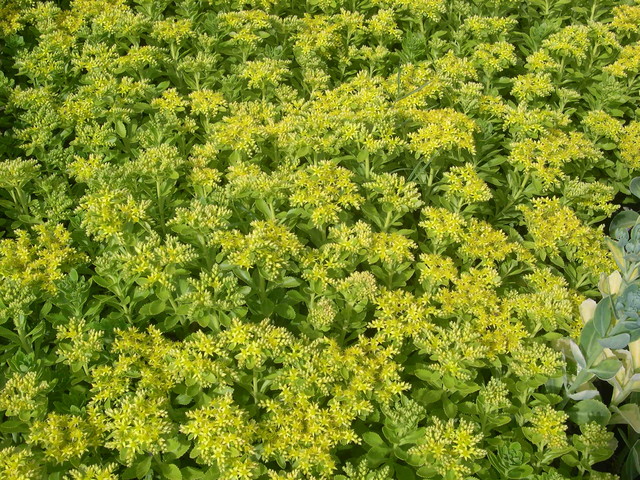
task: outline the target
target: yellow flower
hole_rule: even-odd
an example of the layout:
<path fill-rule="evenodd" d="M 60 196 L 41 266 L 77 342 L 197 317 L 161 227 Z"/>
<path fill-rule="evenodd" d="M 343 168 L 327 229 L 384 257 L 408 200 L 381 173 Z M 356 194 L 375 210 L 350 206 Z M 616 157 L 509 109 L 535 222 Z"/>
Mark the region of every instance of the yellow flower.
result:
<path fill-rule="evenodd" d="M 640 30 L 640 5 L 618 5 L 613 7 L 613 19 L 610 26 L 619 33 L 624 34 L 629 34 L 638 33 Z"/>
<path fill-rule="evenodd" d="M 562 354 L 553 350 L 542 343 L 531 341 L 512 352 L 512 357 L 510 361 L 512 370 L 515 376 L 519 378 L 529 378 L 535 375 L 542 375 L 546 377 L 553 377 L 560 374 L 563 363 Z"/>
<path fill-rule="evenodd" d="M 359 208 L 364 199 L 358 192 L 358 186 L 352 181 L 353 173 L 347 169 L 336 165 L 330 161 L 323 161 L 316 165 L 311 165 L 297 174 L 292 187 L 294 191 L 290 197 L 291 204 L 295 206 L 306 206 L 310 208 L 313 224 L 320 228 L 329 223 L 337 223 L 339 212 L 346 208 L 351 207 Z"/>
<path fill-rule="evenodd" d="M 436 470 L 438 474 L 456 480 L 462 480 L 472 473 L 471 466 L 474 460 L 482 458 L 486 455 L 486 451 L 478 447 L 483 438 L 482 433 L 476 433 L 476 425 L 464 419 L 449 419 L 446 423 L 435 416 L 430 426 L 426 429 L 424 437 L 420 440 L 418 445 L 411 448 L 408 454 L 418 456 L 421 464 L 430 466 Z"/>
<path fill-rule="evenodd" d="M 567 425 L 565 423 L 569 416 L 565 412 L 556 410 L 549 405 L 543 405 L 534 407 L 529 422 L 534 426 L 525 429 L 530 433 L 533 440 L 541 449 L 547 446 L 552 449 L 557 449 L 565 447 L 568 444 L 566 434 Z"/>
<path fill-rule="evenodd" d="M 216 465 L 224 478 L 250 479 L 255 478 L 253 474 L 257 464 L 255 460 L 257 453 L 254 444 L 257 440 L 257 426 L 246 411 L 234 404 L 231 394 L 215 397 L 202 407 L 188 411 L 186 415 L 189 420 L 180 427 L 181 432 L 195 440 L 195 451 L 198 459 L 207 465 Z M 242 474 L 237 474 L 244 470 Z"/>
<path fill-rule="evenodd" d="M 620 156 L 630 169 L 640 169 L 640 121 L 632 121 L 626 126 L 625 126 L 621 135 L 619 149 L 620 147 Z"/>
<path fill-rule="evenodd" d="M 92 426 L 87 420 L 77 415 L 63 414 L 52 412 L 47 415 L 45 420 L 33 422 L 26 442 L 36 444 L 43 448 L 45 455 L 57 463 L 61 463 L 81 457 L 88 448 L 100 445 L 101 440 Z"/>
<path fill-rule="evenodd" d="M 38 382 L 36 372 L 29 372 L 22 374 L 15 372 L 8 379 L 0 392 L 0 410 L 4 410 L 6 416 L 18 416 L 25 419 L 35 415 L 37 410 L 42 404 L 41 394 L 47 390 L 49 386 L 46 381 L 42 381 Z"/>
<path fill-rule="evenodd" d="M 457 242 L 461 240 L 462 238 L 466 221 L 459 213 L 452 212 L 442 207 L 424 207 L 421 212 L 424 218 L 419 225 L 426 230 L 428 235 L 437 242 L 442 243 L 446 240 Z"/>
<path fill-rule="evenodd" d="M 493 197 L 491 191 L 488 186 L 480 177 L 472 164 L 468 163 L 462 166 L 454 166 L 444 175 L 447 188 L 445 195 L 449 198 L 458 198 L 465 203 L 471 203 L 487 201 Z"/>
<path fill-rule="evenodd" d="M 50 293 L 56 293 L 56 282 L 64 277 L 64 272 L 68 271 L 69 265 L 84 259 L 71 245 L 71 234 L 61 225 L 53 225 L 49 223 L 35 225 L 32 229 L 38 236 L 33 241 L 25 230 L 16 230 L 17 239 L 0 239 L 0 280 L 14 282 L 26 289 L 39 287 Z"/>
<path fill-rule="evenodd" d="M 474 121 L 465 115 L 447 108 L 438 110 L 428 110 L 414 115 L 416 119 L 422 126 L 415 132 L 409 134 L 409 148 L 427 159 L 436 153 L 456 148 L 465 149 L 475 154 L 475 143 L 473 135 L 478 128 Z"/>
<path fill-rule="evenodd" d="M 566 164 L 582 160 L 596 160 L 601 157 L 601 153 L 585 135 L 579 132 L 566 133 L 558 130 L 552 130 L 538 140 L 528 139 L 515 143 L 509 157 L 509 161 L 524 168 L 525 172 L 530 172 L 542 181 L 545 188 L 550 188 L 560 182 L 565 176 L 563 168 Z"/>

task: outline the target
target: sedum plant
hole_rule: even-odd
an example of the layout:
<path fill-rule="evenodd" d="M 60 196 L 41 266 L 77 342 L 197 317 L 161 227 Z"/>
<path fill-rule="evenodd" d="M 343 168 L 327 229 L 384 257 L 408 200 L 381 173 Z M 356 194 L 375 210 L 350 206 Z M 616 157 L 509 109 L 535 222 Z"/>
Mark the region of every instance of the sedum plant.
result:
<path fill-rule="evenodd" d="M 636 315 L 635 266 L 637 227 L 610 252 L 603 226 L 621 206 L 631 204 L 629 181 L 639 173 L 640 3 L 630 0 L 219 0 L 4 0 L 0 10 L 0 479 L 350 480 L 613 480 L 633 476 L 634 457 L 618 455 L 635 441 L 629 431 L 615 437 L 610 424 L 634 421 Z M 597 391 L 599 378 L 613 383 L 612 403 Z M 638 219 L 627 210 L 613 222 L 628 227 Z M 598 286 L 606 297 L 593 309 Z"/>
<path fill-rule="evenodd" d="M 582 418 L 595 417 L 612 424 L 622 424 L 629 427 L 621 432 L 626 444 L 626 458 L 622 466 L 625 478 L 632 478 L 637 469 L 640 452 L 640 407 L 638 401 L 640 397 L 640 324 L 638 314 L 640 310 L 640 274 L 638 270 L 640 263 L 640 222 L 638 213 L 632 210 L 621 211 L 612 221 L 610 229 L 614 239 L 609 239 L 609 246 L 619 269 L 608 275 L 602 273 L 598 287 L 603 298 L 598 302 L 590 299 L 584 301 L 580 307 L 581 316 L 585 323 L 578 343 L 569 338 L 565 344 L 568 357 L 573 361 L 575 370 L 564 376 L 564 383 L 569 397 L 580 401 L 573 407 L 575 415 Z M 602 397 L 597 383 L 608 382 L 611 389 L 609 400 L 605 404 L 596 397 Z M 630 191 L 640 199 L 640 177 L 635 177 L 630 184 Z"/>

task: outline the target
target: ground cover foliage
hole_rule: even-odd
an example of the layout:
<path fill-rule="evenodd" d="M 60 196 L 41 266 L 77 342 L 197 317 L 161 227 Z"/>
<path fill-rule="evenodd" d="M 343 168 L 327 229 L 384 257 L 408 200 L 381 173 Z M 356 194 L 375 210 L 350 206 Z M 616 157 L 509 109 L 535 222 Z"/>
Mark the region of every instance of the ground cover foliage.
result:
<path fill-rule="evenodd" d="M 605 226 L 623 204 L 632 204 L 629 188 L 639 169 L 640 6 L 630 1 L 508 0 L 180 0 L 75 0 L 68 2 L 2 1 L 0 5 L 0 257 L 0 477 L 10 479 L 416 479 L 533 479 L 537 480 L 633 478 L 638 461 L 637 371 L 637 228 L 626 234 L 636 219 L 628 212 L 618 219 L 617 242 L 607 247 Z M 626 426 L 614 437 L 615 423 Z"/>

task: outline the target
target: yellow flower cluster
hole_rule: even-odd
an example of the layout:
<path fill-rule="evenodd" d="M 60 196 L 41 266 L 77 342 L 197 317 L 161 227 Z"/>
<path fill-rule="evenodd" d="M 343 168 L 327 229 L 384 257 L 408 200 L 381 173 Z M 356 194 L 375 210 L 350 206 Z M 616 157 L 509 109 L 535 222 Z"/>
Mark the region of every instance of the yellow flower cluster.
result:
<path fill-rule="evenodd" d="M 480 341 L 483 346 L 487 348 L 487 358 L 491 359 L 495 359 L 497 355 L 509 354 L 520 347 L 522 340 L 530 335 L 524 323 L 516 318 L 511 309 L 511 305 L 506 301 L 502 301 L 494 306 L 490 304 L 486 305 L 484 312 L 479 312 L 476 317 L 472 322 L 476 331 L 480 333 Z"/>
<path fill-rule="evenodd" d="M 435 294 L 435 299 L 441 304 L 440 311 L 446 316 L 456 314 L 470 314 L 478 316 L 493 308 L 498 302 L 495 287 L 500 286 L 501 280 L 497 271 L 493 268 L 479 268 L 471 267 L 469 270 L 460 274 L 459 278 L 453 281 L 454 285 L 454 289 L 442 289 Z"/>
<path fill-rule="evenodd" d="M 373 234 L 370 250 L 369 263 L 383 262 L 381 263 L 390 269 L 404 262 L 411 261 L 414 257 L 412 252 L 418 245 L 412 240 L 401 234 L 396 232 L 389 233 L 385 232 L 378 232 Z"/>
<path fill-rule="evenodd" d="M 176 237 L 168 235 L 162 240 L 159 235 L 154 233 L 144 241 L 140 241 L 128 251 L 118 254 L 114 254 L 113 258 L 120 264 L 121 271 L 130 279 L 135 279 L 144 289 L 151 289 L 158 285 L 170 290 L 175 290 L 174 280 L 178 272 L 179 268 L 196 257 L 195 250 L 191 245 L 181 243 Z"/>
<path fill-rule="evenodd" d="M 501 380 L 493 376 L 482 389 L 479 396 L 485 409 L 489 412 L 504 409 L 511 405 L 509 398 L 509 392 L 506 384 Z"/>
<path fill-rule="evenodd" d="M 27 443 L 38 445 L 44 450 L 45 455 L 57 463 L 61 463 L 81 457 L 89 448 L 99 446 L 100 439 L 94 427 L 84 418 L 78 415 L 62 414 L 52 412 L 47 415 L 46 419 L 37 421 L 32 424 L 27 439 Z"/>
<path fill-rule="evenodd" d="M 344 298 L 347 302 L 353 306 L 360 304 L 366 304 L 374 301 L 378 293 L 379 289 L 375 276 L 371 273 L 366 271 L 362 272 L 357 271 L 350 274 L 348 277 L 334 280 L 332 283 L 335 288 Z"/>
<path fill-rule="evenodd" d="M 40 167 L 36 160 L 29 160 L 16 159 L 12 160 L 6 160 L 0 161 L 0 188 L 8 190 L 20 189 L 22 187 L 28 182 L 36 178 Z"/>
<path fill-rule="evenodd" d="M 169 369 L 167 364 L 172 348 L 171 343 L 164 339 L 156 328 L 150 327 L 147 333 L 138 331 L 132 327 L 127 330 L 116 330 L 117 336 L 112 345 L 111 351 L 118 355 L 116 361 L 109 365 L 101 365 L 91 368 L 92 384 L 92 404 L 98 404 L 102 402 L 116 401 L 132 390 L 139 387 L 148 392 L 155 392 L 160 395 L 169 390 L 176 384 L 179 373 Z M 136 376 L 131 376 L 134 371 Z"/>
<path fill-rule="evenodd" d="M 477 128 L 475 121 L 463 114 L 448 108 L 444 109 L 428 110 L 414 115 L 421 126 L 418 130 L 409 134 L 409 148 L 417 153 L 427 160 L 437 153 L 457 148 L 467 150 L 475 154 L 475 143 L 473 135 Z"/>
<path fill-rule="evenodd" d="M 56 327 L 57 332 L 56 337 L 58 344 L 57 353 L 61 361 L 70 366 L 73 370 L 77 370 L 81 368 L 86 368 L 90 361 L 96 357 L 102 349 L 103 345 L 103 335 L 101 331 L 88 328 L 84 319 L 74 317 L 69 319 L 68 324 L 61 324 Z"/>
<path fill-rule="evenodd" d="M 625 77 L 631 74 L 637 75 L 640 71 L 640 44 L 634 43 L 623 47 L 615 62 L 603 68 L 603 71 L 617 77 Z"/>
<path fill-rule="evenodd" d="M 164 20 L 158 20 L 153 24 L 152 35 L 154 38 L 170 42 L 180 43 L 189 37 L 193 35 L 193 26 L 191 20 L 186 18 L 180 19 L 172 18 L 168 18 Z"/>
<path fill-rule="evenodd" d="M 263 60 L 248 61 L 243 65 L 240 77 L 248 80 L 248 84 L 249 88 L 264 88 L 268 85 L 276 86 L 286 77 L 289 71 L 288 66 L 290 62 L 285 60 L 265 59 Z"/>
<path fill-rule="evenodd" d="M 530 73 L 516 76 L 513 81 L 513 86 L 511 92 L 519 101 L 530 101 L 539 97 L 547 97 L 554 91 L 555 87 L 549 73 Z"/>
<path fill-rule="evenodd" d="M 152 205 L 150 200 L 136 200 L 131 193 L 125 189 L 114 188 L 104 185 L 84 195 L 81 200 L 77 210 L 82 216 L 81 225 L 89 235 L 98 240 L 107 240 L 111 238 L 118 240 L 122 239 L 128 227 L 148 219 L 147 209 Z"/>
<path fill-rule="evenodd" d="M 117 467 L 118 464 L 112 463 L 105 465 L 81 465 L 79 468 L 70 470 L 68 475 L 64 476 L 64 480 L 118 480 L 114 471 Z"/>
<path fill-rule="evenodd" d="M 201 317 L 214 314 L 217 312 L 231 312 L 235 308 L 244 304 L 245 291 L 238 286 L 238 278 L 232 275 L 223 273 L 218 265 L 213 265 L 210 271 L 200 272 L 199 279 L 189 278 L 188 283 L 190 287 L 189 291 L 178 297 L 178 303 L 187 305 L 187 314 L 189 318 L 197 321 Z"/>
<path fill-rule="evenodd" d="M 563 112 L 546 108 L 531 108 L 524 101 L 516 106 L 499 107 L 497 114 L 502 109 L 503 130 L 508 130 L 513 134 L 515 139 L 528 138 L 536 138 L 548 133 L 551 130 L 556 130 L 562 127 L 566 127 L 571 123 L 569 115 Z"/>
<path fill-rule="evenodd" d="M 481 43 L 476 46 L 472 55 L 472 59 L 477 66 L 488 74 L 491 74 L 502 71 L 515 63 L 517 59 L 515 52 L 515 46 L 508 42 L 503 41 L 492 43 Z"/>
<path fill-rule="evenodd" d="M 405 213 L 413 211 L 420 207 L 423 203 L 420 193 L 415 182 L 407 182 L 405 178 L 396 174 L 382 173 L 384 174 L 372 174 L 372 181 L 363 183 L 363 187 L 375 198 L 380 197 L 378 201 L 382 204 L 382 208 L 384 212 L 394 212 Z"/>
<path fill-rule="evenodd" d="M 525 172 L 530 172 L 543 183 L 546 188 L 550 188 L 563 180 L 566 176 L 563 170 L 564 166 L 573 162 L 584 161 L 593 161 L 600 158 L 601 153 L 584 134 L 577 132 L 567 133 L 555 130 L 550 132 L 538 140 L 526 139 L 515 144 L 509 157 L 509 161 L 524 168 Z"/>
<path fill-rule="evenodd" d="M 353 173 L 349 170 L 336 165 L 330 161 L 323 161 L 316 165 L 311 165 L 299 172 L 292 186 L 293 192 L 289 198 L 292 205 L 309 207 L 311 211 L 311 220 L 316 227 L 323 228 L 326 224 L 338 222 L 338 214 L 344 209 L 350 207 L 358 208 L 362 203 L 364 199 L 358 192 L 357 185 L 352 181 Z"/>
<path fill-rule="evenodd" d="M 173 217 L 167 222 L 167 226 L 171 227 L 176 233 L 189 237 L 193 235 L 199 245 L 207 245 L 211 244 L 214 232 L 222 229 L 228 225 L 228 219 L 232 213 L 230 209 L 222 205 L 204 203 L 198 200 L 192 200 L 187 207 L 180 207 L 175 209 Z"/>
<path fill-rule="evenodd" d="M 31 371 L 23 374 L 15 372 L 9 377 L 0 392 L 0 410 L 4 410 L 6 416 L 17 416 L 24 420 L 26 420 L 35 413 L 36 409 L 42 405 L 42 393 L 46 391 L 50 387 L 46 381 L 38 382 L 36 373 Z"/>
<path fill-rule="evenodd" d="M 576 179 L 572 179 L 564 185 L 563 195 L 566 201 L 578 211 L 586 211 L 592 219 L 599 212 L 609 216 L 618 210 L 618 205 L 613 204 L 615 193 L 615 188 L 598 181 L 588 183 L 580 181 Z"/>
<path fill-rule="evenodd" d="M 620 155 L 622 159 L 628 167 L 635 170 L 640 168 L 640 121 L 633 121 L 625 126 L 621 135 L 619 149 L 620 147 Z"/>
<path fill-rule="evenodd" d="M 432 328 L 431 317 L 435 310 L 430 304 L 427 296 L 416 297 L 410 293 L 400 289 L 382 289 L 374 300 L 377 307 L 376 312 L 376 318 L 369 323 L 368 327 L 377 329 L 379 338 L 401 343 L 406 338 L 422 336 L 423 332 Z"/>
<path fill-rule="evenodd" d="M 590 31 L 589 27 L 582 25 L 569 25 L 557 32 L 552 34 L 542 42 L 542 47 L 555 54 L 561 57 L 565 57 L 572 58 L 580 64 L 586 57 L 587 51 L 591 45 L 589 35 Z"/>
<path fill-rule="evenodd" d="M 612 258 L 605 247 L 601 229 L 591 228 L 580 221 L 573 211 L 560 203 L 560 199 L 555 198 L 538 198 L 533 200 L 531 207 L 525 205 L 517 207 L 522 211 L 525 223 L 539 251 L 545 251 L 556 256 L 560 255 L 561 250 L 568 255 L 574 255 L 592 275 L 597 275 L 601 272 L 608 272 L 615 268 Z"/>
<path fill-rule="evenodd" d="M 559 373 L 563 363 L 562 354 L 553 350 L 542 343 L 536 342 L 523 342 L 522 346 L 512 352 L 511 368 L 516 376 L 522 378 L 530 378 L 535 375 L 543 375 L 547 377 L 554 377 Z"/>
<path fill-rule="evenodd" d="M 315 328 L 322 331 L 324 330 L 328 330 L 332 324 L 337 313 L 334 303 L 329 298 L 323 297 L 310 306 L 308 318 L 310 324 Z"/>
<path fill-rule="evenodd" d="M 71 245 L 71 235 L 61 224 L 55 225 L 48 223 L 34 225 L 32 229 L 36 236 L 34 240 L 26 230 L 16 230 L 17 239 L 0 239 L 0 291 L 2 291 L 5 282 L 14 283 L 24 289 L 41 288 L 50 293 L 56 293 L 56 282 L 64 277 L 64 272 L 70 264 L 81 261 L 83 257 Z"/>
<path fill-rule="evenodd" d="M 183 111 L 187 103 L 183 97 L 178 92 L 176 88 L 169 88 L 163 92 L 161 96 L 156 98 L 151 101 L 151 106 L 159 110 L 160 112 L 170 114 L 174 112 L 178 112 Z M 170 146 L 163 145 L 159 147 L 154 147 L 155 151 L 162 150 L 172 150 Z M 162 159 L 162 156 L 155 156 L 159 159 Z"/>
<path fill-rule="evenodd" d="M 30 480 L 36 478 L 44 473 L 28 447 L 20 448 L 14 446 L 10 446 L 5 448 L 0 449 L 0 474 L 3 478 L 21 480 Z"/>
<path fill-rule="evenodd" d="M 506 234 L 504 232 L 493 227 L 487 222 L 471 218 L 468 223 L 468 227 L 461 237 L 460 247 L 458 249 L 460 256 L 465 259 L 481 260 L 484 263 L 491 263 L 496 264 L 503 261 L 509 255 L 517 250 L 517 244 L 509 241 Z"/>
<path fill-rule="evenodd" d="M 424 253 L 420 255 L 419 260 L 423 265 L 420 269 L 420 278 L 422 282 L 426 282 L 431 286 L 446 285 L 458 278 L 458 270 L 453 259 L 449 257 L 436 254 Z"/>
<path fill-rule="evenodd" d="M 567 427 L 565 423 L 569 416 L 565 412 L 556 410 L 548 404 L 534 407 L 531 413 L 530 423 L 534 426 L 527 428 L 533 440 L 540 448 L 548 447 L 552 449 L 560 449 L 567 445 L 566 431 Z"/>
<path fill-rule="evenodd" d="M 108 440 L 104 442 L 104 447 L 118 450 L 123 461 L 127 464 L 131 465 L 136 457 L 142 453 L 157 454 L 167 450 L 167 441 L 174 428 L 171 422 L 166 418 L 168 414 L 166 401 L 160 397 L 151 396 L 142 388 L 133 393 L 129 393 L 118 399 L 115 407 L 104 408 L 104 427 L 108 436 Z"/>
<path fill-rule="evenodd" d="M 215 339 L 215 343 L 221 347 L 221 357 L 225 357 L 225 350 L 227 356 L 235 358 L 239 367 L 252 369 L 261 367 L 271 359 L 281 359 L 289 349 L 295 348 L 296 342 L 292 333 L 285 328 L 274 326 L 267 318 L 258 324 L 244 323 L 237 319 L 233 319 L 229 327 L 218 335 Z"/>
<path fill-rule="evenodd" d="M 456 480 L 462 480 L 472 473 L 470 466 L 474 460 L 485 457 L 486 452 L 478 446 L 483 439 L 483 435 L 476 432 L 477 428 L 474 424 L 464 419 L 449 419 L 446 423 L 434 416 L 431 426 L 427 427 L 425 434 L 418 445 L 409 449 L 409 454 L 418 456 L 423 464 L 427 465 L 437 474 Z"/>
<path fill-rule="evenodd" d="M 601 425 L 594 421 L 592 421 L 581 425 L 581 430 L 580 441 L 584 446 L 590 450 L 594 450 L 607 447 L 611 442 L 614 436 L 613 432 L 609 432 L 605 426 Z"/>
<path fill-rule="evenodd" d="M 480 334 L 470 322 L 454 322 L 445 327 L 435 326 L 424 332 L 424 336 L 413 343 L 420 348 L 420 353 L 426 353 L 435 363 L 429 365 L 429 368 L 437 372 L 445 378 L 449 377 L 459 380 L 470 380 L 474 377 L 473 367 L 483 363 L 480 361 L 487 357 L 487 347 L 480 342 Z"/>
<path fill-rule="evenodd" d="M 292 258 L 296 258 L 301 252 L 302 246 L 297 236 L 289 231 L 285 226 L 278 223 L 274 220 L 268 221 L 262 221 L 256 220 L 251 223 L 252 230 L 249 234 L 244 235 L 236 230 L 216 232 L 214 239 L 218 242 L 231 263 L 246 269 L 256 266 L 261 269 L 266 279 L 272 280 L 280 274 Z"/>
<path fill-rule="evenodd" d="M 640 5 L 618 5 L 613 8 L 613 19 L 610 26 L 619 33 L 626 34 L 631 34 L 640 32 Z"/>
<path fill-rule="evenodd" d="M 622 123 L 617 119 L 601 110 L 592 110 L 594 111 L 589 111 L 583 119 L 582 122 L 589 131 L 596 136 L 601 137 L 605 137 L 617 141 L 619 140 L 623 130 Z"/>
<path fill-rule="evenodd" d="M 419 225 L 426 230 L 429 237 L 439 243 L 452 242 L 457 242 L 461 240 L 464 233 L 464 228 L 466 225 L 466 221 L 459 213 L 453 212 L 441 207 L 433 207 L 429 206 L 422 209 L 421 213 L 424 218 Z"/>
<path fill-rule="evenodd" d="M 255 478 L 257 448 L 255 444 L 258 440 L 256 422 L 250 418 L 246 411 L 235 405 L 231 394 L 214 396 L 207 404 L 197 409 L 190 410 L 186 414 L 189 420 L 180 427 L 180 431 L 196 441 L 192 456 L 207 465 L 215 465 L 219 470 L 221 479 L 250 479 Z"/>
<path fill-rule="evenodd" d="M 467 80 L 475 80 L 478 76 L 474 63 L 469 57 L 457 57 L 453 51 L 449 51 L 434 62 L 434 69 L 444 86 L 456 86 Z M 436 85 L 441 82 L 436 81 Z M 463 116 L 461 120 L 466 120 Z"/>
<path fill-rule="evenodd" d="M 446 10 L 446 2 L 443 0 L 376 0 L 376 3 L 380 3 L 384 5 L 388 5 L 397 8 L 403 8 L 408 10 L 413 15 L 420 17 L 425 17 L 433 21 L 437 21 Z"/>
<path fill-rule="evenodd" d="M 521 293 L 510 295 L 506 300 L 514 313 L 523 319 L 528 318 L 532 333 L 542 329 L 546 331 L 555 331 L 562 330 L 574 336 L 578 335 L 582 326 L 578 311 L 578 306 L 585 299 L 576 292 L 568 289 L 566 279 L 553 274 L 549 268 L 535 268 L 533 273 L 523 276 L 533 291 L 529 293 Z"/>
<path fill-rule="evenodd" d="M 227 103 L 224 97 L 221 93 L 207 89 L 193 90 L 189 95 L 190 104 L 192 113 L 203 115 L 208 118 L 212 118 L 216 116 L 218 112 L 225 108 Z"/>
<path fill-rule="evenodd" d="M 330 453 L 338 444 L 359 443 L 358 435 L 350 428 L 355 417 L 373 411 L 372 400 L 386 405 L 398 394 L 408 388 L 408 384 L 400 381 L 399 372 L 401 367 L 392 359 L 399 351 L 395 348 L 384 344 L 380 338 L 368 338 L 361 335 L 354 344 L 345 348 L 340 347 L 335 340 L 325 337 L 306 345 L 301 345 L 287 355 L 282 369 L 273 386 L 281 391 L 277 398 L 259 402 L 267 412 L 267 418 L 259 426 L 260 437 L 264 439 L 263 452 L 269 458 L 280 455 L 308 478 L 314 468 L 325 478 L 336 469 L 335 460 Z M 321 403 L 313 399 L 314 394 L 329 395 L 327 403 Z"/>
<path fill-rule="evenodd" d="M 402 37 L 402 30 L 398 28 L 398 26 L 395 20 L 394 10 L 387 8 L 382 8 L 368 20 L 367 25 L 370 32 L 376 37 L 381 39 L 398 40 Z"/>
<path fill-rule="evenodd" d="M 463 203 L 471 203 L 488 201 L 493 197 L 490 189 L 486 183 L 481 179 L 473 165 L 469 163 L 462 166 L 457 166 L 451 167 L 444 177 L 447 185 L 447 189 L 445 195 L 448 198 L 460 199 Z"/>
<path fill-rule="evenodd" d="M 225 198 L 243 198 L 247 197 L 259 199 L 286 199 L 291 189 L 294 178 L 293 171 L 296 164 L 288 164 L 284 163 L 275 170 L 271 172 L 264 172 L 257 164 L 246 162 L 240 162 L 229 167 L 225 177 L 227 181 L 225 192 Z"/>
<path fill-rule="evenodd" d="M 486 39 L 493 36 L 501 36 L 506 34 L 510 31 L 517 25 L 517 21 L 513 18 L 507 17 L 485 17 L 474 15 L 465 19 L 461 29 L 469 32 L 475 37 L 481 39 Z"/>

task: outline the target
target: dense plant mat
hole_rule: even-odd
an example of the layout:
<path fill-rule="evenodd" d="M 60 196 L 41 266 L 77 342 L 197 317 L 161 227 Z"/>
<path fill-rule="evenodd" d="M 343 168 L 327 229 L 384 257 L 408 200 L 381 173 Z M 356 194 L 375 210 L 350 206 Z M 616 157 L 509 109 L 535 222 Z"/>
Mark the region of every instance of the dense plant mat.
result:
<path fill-rule="evenodd" d="M 0 3 L 0 411 L 0 476 L 4 479 L 416 479 L 617 479 L 617 469 L 611 412 L 597 387 L 587 399 L 566 386 L 575 373 L 558 340 L 578 345 L 583 324 L 578 305 L 597 295 L 598 279 L 618 268 L 605 242 L 607 220 L 629 201 L 629 183 L 639 170 L 640 4 L 603 0 L 180 0 L 82 0 L 51 2 L 5 0 Z"/>

